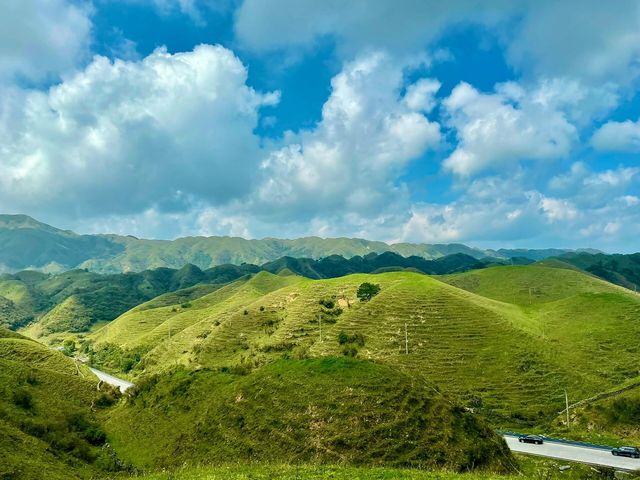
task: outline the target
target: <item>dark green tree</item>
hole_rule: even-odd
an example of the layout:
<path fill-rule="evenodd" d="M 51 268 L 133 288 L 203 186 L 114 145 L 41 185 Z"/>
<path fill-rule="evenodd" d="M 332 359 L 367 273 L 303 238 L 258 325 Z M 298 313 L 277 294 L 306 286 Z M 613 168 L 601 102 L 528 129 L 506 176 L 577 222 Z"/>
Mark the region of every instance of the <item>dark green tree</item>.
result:
<path fill-rule="evenodd" d="M 362 301 L 368 301 L 380 292 L 380 287 L 378 284 L 374 284 L 366 282 L 360 285 L 357 291 L 357 297 Z"/>

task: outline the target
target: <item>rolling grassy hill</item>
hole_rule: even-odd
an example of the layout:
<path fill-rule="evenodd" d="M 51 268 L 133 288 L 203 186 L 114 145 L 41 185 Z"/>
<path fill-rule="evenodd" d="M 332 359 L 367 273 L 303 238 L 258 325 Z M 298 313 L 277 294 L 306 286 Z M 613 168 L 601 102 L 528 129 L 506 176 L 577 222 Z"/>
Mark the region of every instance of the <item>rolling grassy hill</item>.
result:
<path fill-rule="evenodd" d="M 109 468 L 117 468 L 117 462 L 103 446 L 106 439 L 96 421 L 92 409 L 111 402 L 113 393 L 103 387 L 103 394 L 96 390 L 97 381 L 85 367 L 77 367 L 73 361 L 58 352 L 52 351 L 32 340 L 0 327 L 0 478 L 41 479 L 44 474 L 51 479 L 89 478 Z"/>
<path fill-rule="evenodd" d="M 149 378 L 138 386 L 132 400 L 109 413 L 104 425 L 114 447 L 126 461 L 139 467 L 177 466 L 184 463 L 223 462 L 232 459 L 237 462 L 300 462 L 406 466 L 457 471 L 486 469 L 497 472 L 512 471 L 512 458 L 503 440 L 495 434 L 479 416 L 466 412 L 415 379 L 388 366 L 355 359 L 327 357 L 322 359 L 280 360 L 243 375 L 204 370 L 199 371 L 176 369 L 164 375 Z"/>
<path fill-rule="evenodd" d="M 348 259 L 335 255 L 318 260 L 286 257 L 260 266 L 245 264 L 240 266 L 230 265 L 216 266 L 204 271 L 193 265 L 187 265 L 178 270 L 163 268 L 137 273 L 102 275 L 84 270 L 75 270 L 55 275 L 32 271 L 0 275 L 0 323 L 15 329 L 20 329 L 29 336 L 51 343 L 58 343 L 66 338 L 68 333 L 82 333 L 111 320 L 130 309 L 150 299 L 155 299 L 154 305 L 169 305 L 188 302 L 215 290 L 224 284 L 246 275 L 263 270 L 276 273 L 286 270 L 312 278 L 323 278 L 334 277 L 356 272 L 372 272 L 400 270 L 413 270 L 425 273 L 448 273 L 476 268 L 484 268 L 485 264 L 468 255 L 460 254 L 451 255 L 434 260 L 426 260 L 420 257 L 405 257 L 389 252 Z"/>
<path fill-rule="evenodd" d="M 82 270 L 74 270 L 54 275 L 31 271 L 0 275 L 0 324 L 15 329 L 26 327 L 25 334 L 53 342 L 61 334 L 72 332 L 86 332 L 99 322 L 109 321 L 137 305 L 166 293 L 191 287 L 206 282 L 211 290 L 218 284 L 226 283 L 260 269 L 253 266 L 219 266 L 204 272 L 190 264 L 178 270 L 164 268 L 137 273 L 102 275 Z M 185 298 L 189 298 L 189 292 L 184 292 Z"/>
<path fill-rule="evenodd" d="M 525 421 L 533 423 L 553 417 L 562 407 L 565 387 L 573 399 L 585 398 L 639 375 L 636 359 L 640 329 L 640 297 L 611 284 L 574 270 L 529 266 L 497 267 L 437 278 L 406 272 L 396 272 L 373 275 L 360 274 L 325 280 L 311 280 L 293 276 L 277 276 L 262 272 L 251 280 L 237 282 L 192 302 L 189 306 L 138 307 L 92 335 L 92 351 L 98 352 L 112 344 L 137 351 L 141 360 L 132 366 L 131 376 L 163 371 L 177 364 L 192 368 L 215 368 L 233 371 L 249 371 L 283 357 L 294 358 L 351 355 L 395 366 L 465 400 L 469 406 L 507 418 L 506 422 Z M 378 283 L 382 291 L 369 302 L 357 301 L 356 291 L 363 282 Z M 405 354 L 405 324 L 409 348 Z M 260 282 L 261 289 L 254 288 L 251 282 Z"/>

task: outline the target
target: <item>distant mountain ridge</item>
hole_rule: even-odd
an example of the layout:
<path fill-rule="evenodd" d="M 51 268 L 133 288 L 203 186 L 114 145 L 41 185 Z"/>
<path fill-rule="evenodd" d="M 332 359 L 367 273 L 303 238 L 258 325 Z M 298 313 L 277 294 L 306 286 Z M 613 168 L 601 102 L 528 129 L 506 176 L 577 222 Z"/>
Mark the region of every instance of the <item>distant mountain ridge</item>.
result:
<path fill-rule="evenodd" d="M 418 244 L 404 243 L 392 244 L 355 238 L 331 238 L 309 237 L 294 239 L 267 238 L 256 240 L 251 240 L 238 237 L 185 237 L 174 240 L 151 240 L 119 235 L 81 235 L 47 225 L 25 215 L 0 215 L 0 272 L 10 273 L 28 269 L 50 272 L 59 272 L 77 268 L 84 268 L 97 273 L 137 272 L 162 267 L 178 269 L 190 263 L 201 269 L 207 269 L 218 265 L 251 263 L 259 265 L 285 257 L 320 259 L 333 255 L 349 258 L 375 253 L 393 252 L 406 257 L 416 256 L 429 260 L 456 254 L 466 254 L 479 260 L 487 257 L 502 259 L 520 257 L 536 260 L 572 252 L 571 250 L 552 249 L 546 250 L 483 250 L 460 244 Z"/>

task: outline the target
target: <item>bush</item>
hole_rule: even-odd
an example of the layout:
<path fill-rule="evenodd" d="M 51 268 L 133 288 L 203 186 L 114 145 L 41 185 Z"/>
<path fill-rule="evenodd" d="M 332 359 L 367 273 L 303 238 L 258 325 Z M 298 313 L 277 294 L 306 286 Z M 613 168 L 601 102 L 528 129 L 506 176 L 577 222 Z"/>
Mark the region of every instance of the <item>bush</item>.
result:
<path fill-rule="evenodd" d="M 358 333 L 359 334 L 349 335 L 345 332 L 341 332 L 338 336 L 338 341 L 340 345 L 354 344 L 362 347 L 365 343 L 365 339 L 363 335 Z"/>
<path fill-rule="evenodd" d="M 78 433 L 81 438 L 85 440 L 90 444 L 96 446 L 102 446 L 106 441 L 106 434 L 102 431 L 98 425 L 86 419 L 82 414 L 77 413 L 69 416 L 67 420 L 67 425 L 70 431 Z"/>
<path fill-rule="evenodd" d="M 358 353 L 358 351 L 355 347 L 351 346 L 347 346 L 342 350 L 343 355 L 351 357 L 356 357 Z"/>
<path fill-rule="evenodd" d="M 335 305 L 335 303 L 333 300 L 329 299 L 320 299 L 319 302 L 319 304 L 328 309 L 333 309 Z"/>
<path fill-rule="evenodd" d="M 95 406 L 100 408 L 104 408 L 109 407 L 116 403 L 118 397 L 112 392 L 102 392 L 98 397 L 95 402 Z"/>
<path fill-rule="evenodd" d="M 27 390 L 23 389 L 19 389 L 14 392 L 13 397 L 13 401 L 15 405 L 26 410 L 30 410 L 34 407 L 32 395 Z"/>
<path fill-rule="evenodd" d="M 74 341 L 72 340 L 65 340 L 63 344 L 63 348 L 62 352 L 67 356 L 72 357 L 76 351 L 76 346 Z"/>
<path fill-rule="evenodd" d="M 374 284 L 367 282 L 360 285 L 357 291 L 357 297 L 363 302 L 371 300 L 375 296 L 379 293 L 381 288 L 378 284 Z"/>

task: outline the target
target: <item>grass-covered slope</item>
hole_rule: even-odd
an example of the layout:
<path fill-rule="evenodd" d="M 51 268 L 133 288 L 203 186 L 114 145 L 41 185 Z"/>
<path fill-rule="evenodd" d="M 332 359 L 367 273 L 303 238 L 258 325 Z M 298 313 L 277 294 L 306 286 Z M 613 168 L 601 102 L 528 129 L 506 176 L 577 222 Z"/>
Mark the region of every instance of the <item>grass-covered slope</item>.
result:
<path fill-rule="evenodd" d="M 360 360 L 340 358 L 326 358 L 300 361 L 282 360 L 263 367 L 246 376 L 203 370 L 199 371 L 175 370 L 168 375 L 150 378 L 139 386 L 134 398 L 110 413 L 105 425 L 115 449 L 129 462 L 140 467 L 181 465 L 186 462 L 211 463 L 228 461 L 277 462 L 321 462 L 378 465 L 400 465 L 461 471 L 477 468 L 504 472 L 511 468 L 511 457 L 506 445 L 478 416 L 464 411 L 413 378 L 391 367 Z"/>
<path fill-rule="evenodd" d="M 118 465 L 103 446 L 106 439 L 96 422 L 92 409 L 109 402 L 111 393 L 96 391 L 97 381 L 86 368 L 76 366 L 72 360 L 33 341 L 0 327 L 0 478 L 39 479 L 43 478 L 54 479 L 87 478 L 94 476 L 104 468 L 114 468 Z"/>
<path fill-rule="evenodd" d="M 82 270 L 73 270 L 61 274 L 49 275 L 32 271 L 21 272 L 11 275 L 7 274 L 0 276 L 0 324 L 16 329 L 25 328 L 26 335 L 51 341 L 56 339 L 58 334 L 86 332 L 99 322 L 110 321 L 133 307 L 166 293 L 187 289 L 205 283 L 212 290 L 212 286 L 229 282 L 249 273 L 257 271 L 259 267 L 249 266 L 219 266 L 205 272 L 192 265 L 187 265 L 178 270 L 164 268 L 137 273 L 102 275 Z M 189 297 L 189 293 L 184 292 L 185 297 Z"/>
<path fill-rule="evenodd" d="M 636 290 L 640 288 L 640 253 L 628 254 L 617 254 L 609 255 L 600 253 L 591 255 L 584 253 L 567 253 L 559 257 L 559 260 L 574 266 L 608 281 L 625 287 L 632 290 Z"/>
<path fill-rule="evenodd" d="M 249 282 L 236 282 L 189 304 L 133 310 L 93 335 L 96 351 L 104 344 L 121 345 L 141 353 L 132 375 L 162 371 L 176 364 L 197 368 L 206 367 L 246 371 L 282 357 L 298 358 L 344 355 L 355 355 L 398 367 L 464 399 L 470 407 L 532 422 L 553 417 L 562 407 L 565 388 L 575 400 L 586 398 L 638 375 L 636 346 L 640 337 L 640 297 L 588 275 L 571 270 L 527 266 L 523 267 L 498 267 L 446 277 L 447 284 L 438 279 L 407 272 L 361 275 L 314 281 L 297 277 L 279 277 L 262 273 Z M 369 302 L 360 302 L 355 295 L 358 288 L 364 281 L 379 284 L 382 291 Z M 248 287 L 257 280 L 270 287 L 259 290 Z"/>
<path fill-rule="evenodd" d="M 444 275 L 439 278 L 443 281 L 457 287 L 482 296 L 503 302 L 521 305 L 537 304 L 559 300 L 581 293 L 614 292 L 621 292 L 619 288 L 607 282 L 575 270 L 535 265 L 526 266 L 505 266 L 472 271 L 453 275 Z"/>

